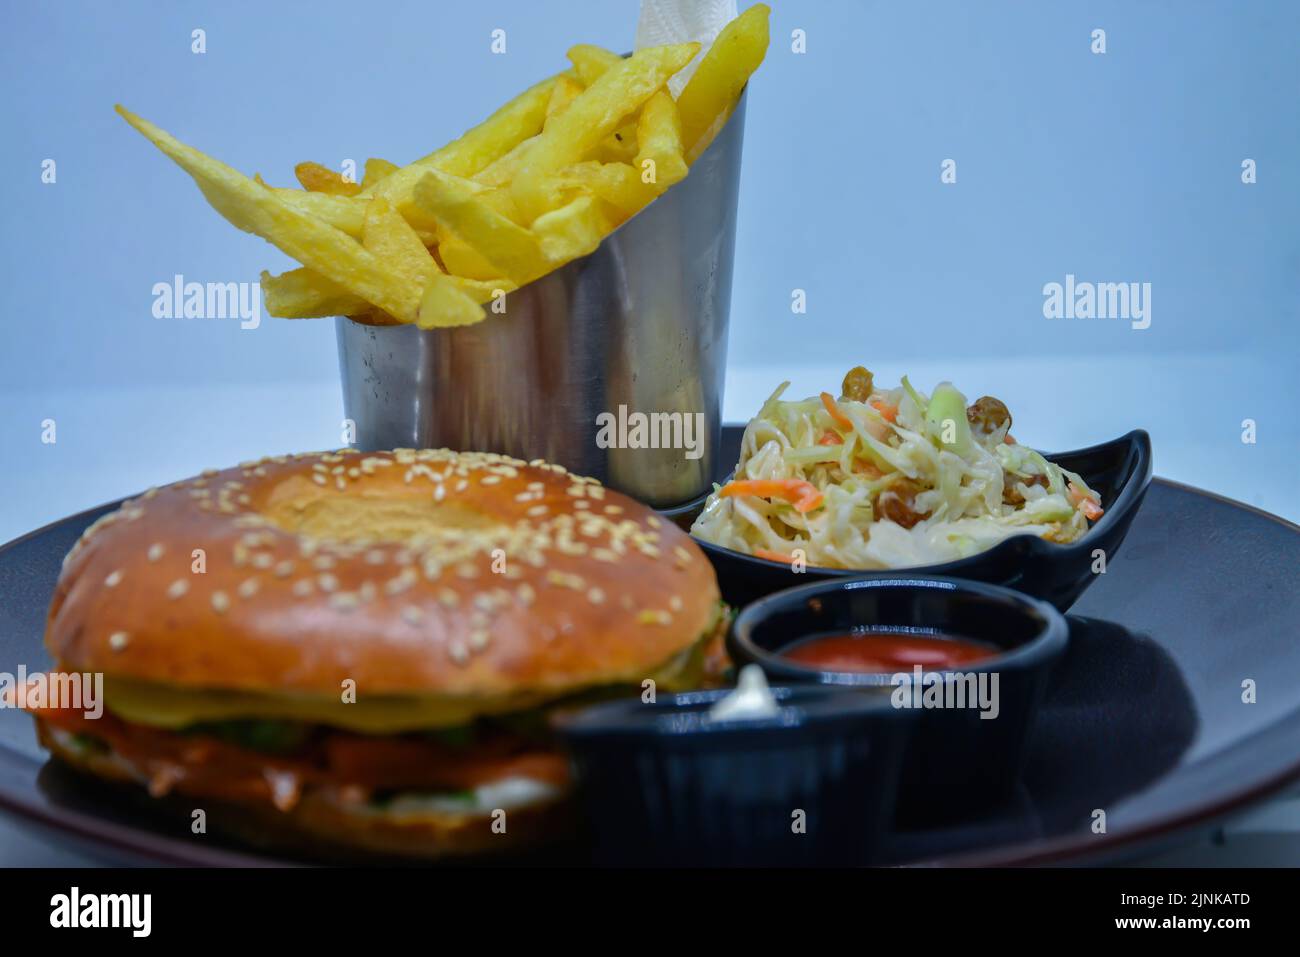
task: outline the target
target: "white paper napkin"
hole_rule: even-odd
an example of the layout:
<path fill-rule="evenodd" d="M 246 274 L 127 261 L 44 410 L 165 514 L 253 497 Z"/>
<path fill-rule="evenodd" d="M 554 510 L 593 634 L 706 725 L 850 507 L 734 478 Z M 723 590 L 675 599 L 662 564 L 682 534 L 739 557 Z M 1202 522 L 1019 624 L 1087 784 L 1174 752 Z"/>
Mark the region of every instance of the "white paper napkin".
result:
<path fill-rule="evenodd" d="M 736 0 L 642 0 L 635 42 L 635 49 L 647 47 L 696 41 L 701 44 L 701 53 L 681 71 L 668 81 L 672 95 L 677 96 L 696 68 L 700 59 L 726 24 L 738 15 Z"/>

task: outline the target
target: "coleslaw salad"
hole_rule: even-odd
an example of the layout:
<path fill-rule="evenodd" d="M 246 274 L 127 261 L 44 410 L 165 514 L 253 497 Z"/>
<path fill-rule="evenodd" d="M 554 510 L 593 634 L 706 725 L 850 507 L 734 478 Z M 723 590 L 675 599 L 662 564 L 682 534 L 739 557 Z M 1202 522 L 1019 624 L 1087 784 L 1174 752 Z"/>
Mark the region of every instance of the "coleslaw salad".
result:
<path fill-rule="evenodd" d="M 827 392 L 801 400 L 783 400 L 789 382 L 780 385 L 747 426 L 734 479 L 713 491 L 690 532 L 704 541 L 769 560 L 833 568 L 862 569 L 894 568 L 947 562 L 981 552 L 1016 534 L 1032 534 L 1061 544 L 1076 541 L 1104 513 L 1098 496 L 1082 477 L 1051 462 L 1010 436 L 1011 416 L 1002 402 L 988 395 L 971 404 L 951 383 L 941 383 L 927 396 L 904 379 L 896 389 L 877 389 L 869 371 L 859 367 L 849 371 L 838 398 Z"/>

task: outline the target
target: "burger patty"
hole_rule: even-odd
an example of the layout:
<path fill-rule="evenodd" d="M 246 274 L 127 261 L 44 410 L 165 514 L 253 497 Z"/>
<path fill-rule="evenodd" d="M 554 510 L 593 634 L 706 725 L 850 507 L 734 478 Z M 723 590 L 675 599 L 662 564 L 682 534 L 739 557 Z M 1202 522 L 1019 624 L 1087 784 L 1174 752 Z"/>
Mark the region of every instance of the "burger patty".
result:
<path fill-rule="evenodd" d="M 43 737 L 52 730 L 70 735 L 83 748 L 108 750 L 159 798 L 171 792 L 247 802 L 268 802 L 285 811 L 294 808 L 306 788 L 328 787 L 360 803 L 396 792 L 458 793 L 511 778 L 526 778 L 566 790 L 571 780 L 567 758 L 547 743 L 499 726 L 478 726 L 457 730 L 463 740 L 448 732 L 373 737 L 326 727 L 279 722 L 233 722 L 174 731 L 127 722 L 106 710 L 98 719 L 88 719 L 81 710 L 45 708 L 33 710 Z"/>

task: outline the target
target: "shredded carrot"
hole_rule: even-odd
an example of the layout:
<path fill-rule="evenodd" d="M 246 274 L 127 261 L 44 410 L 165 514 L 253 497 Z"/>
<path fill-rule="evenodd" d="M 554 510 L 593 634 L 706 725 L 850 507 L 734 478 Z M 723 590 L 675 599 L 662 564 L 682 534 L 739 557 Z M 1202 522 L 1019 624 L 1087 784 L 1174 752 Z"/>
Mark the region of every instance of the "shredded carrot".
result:
<path fill-rule="evenodd" d="M 755 548 L 753 554 L 757 557 L 771 561 L 787 564 L 793 564 L 795 560 L 794 556 L 778 552 L 760 548 Z"/>
<path fill-rule="evenodd" d="M 1007 433 L 1004 438 L 1004 444 L 1012 445 L 1016 444 L 1016 440 L 1012 437 L 1010 433 Z"/>
<path fill-rule="evenodd" d="M 798 512 L 805 513 L 820 506 L 823 502 L 824 496 L 812 483 L 799 479 L 754 479 L 733 481 L 720 489 L 718 494 L 722 497 L 730 497 L 740 495 L 749 495 L 765 498 L 780 498 L 791 503 Z"/>
<path fill-rule="evenodd" d="M 838 433 L 831 429 L 827 429 L 818 441 L 818 445 L 824 446 L 843 445 L 843 439 Z"/>
<path fill-rule="evenodd" d="M 886 422 L 892 423 L 896 421 L 899 406 L 890 404 L 882 400 L 875 400 L 870 403 Z"/>
<path fill-rule="evenodd" d="M 1103 515 L 1104 511 L 1100 506 L 1096 493 L 1087 494 L 1073 482 L 1068 482 L 1067 487 L 1067 493 L 1070 500 L 1084 515 L 1089 521 L 1094 521 Z"/>
<path fill-rule="evenodd" d="M 829 392 L 822 392 L 820 396 L 823 404 L 832 419 L 838 424 L 847 429 L 851 430 L 855 427 L 853 421 L 840 409 L 835 400 Z"/>

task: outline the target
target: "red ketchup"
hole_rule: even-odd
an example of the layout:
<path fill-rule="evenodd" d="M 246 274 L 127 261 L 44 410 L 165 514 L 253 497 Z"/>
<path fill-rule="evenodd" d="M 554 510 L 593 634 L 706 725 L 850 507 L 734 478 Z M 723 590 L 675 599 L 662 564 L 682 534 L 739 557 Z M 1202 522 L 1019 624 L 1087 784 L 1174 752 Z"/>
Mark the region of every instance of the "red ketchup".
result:
<path fill-rule="evenodd" d="M 966 664 L 1001 654 L 1001 649 L 984 643 L 945 634 L 923 634 L 882 631 L 859 632 L 811 636 L 788 646 L 780 652 L 782 657 L 795 663 L 829 672 L 859 672 L 894 673 L 911 671 L 916 664 L 927 670 L 954 669 Z"/>

